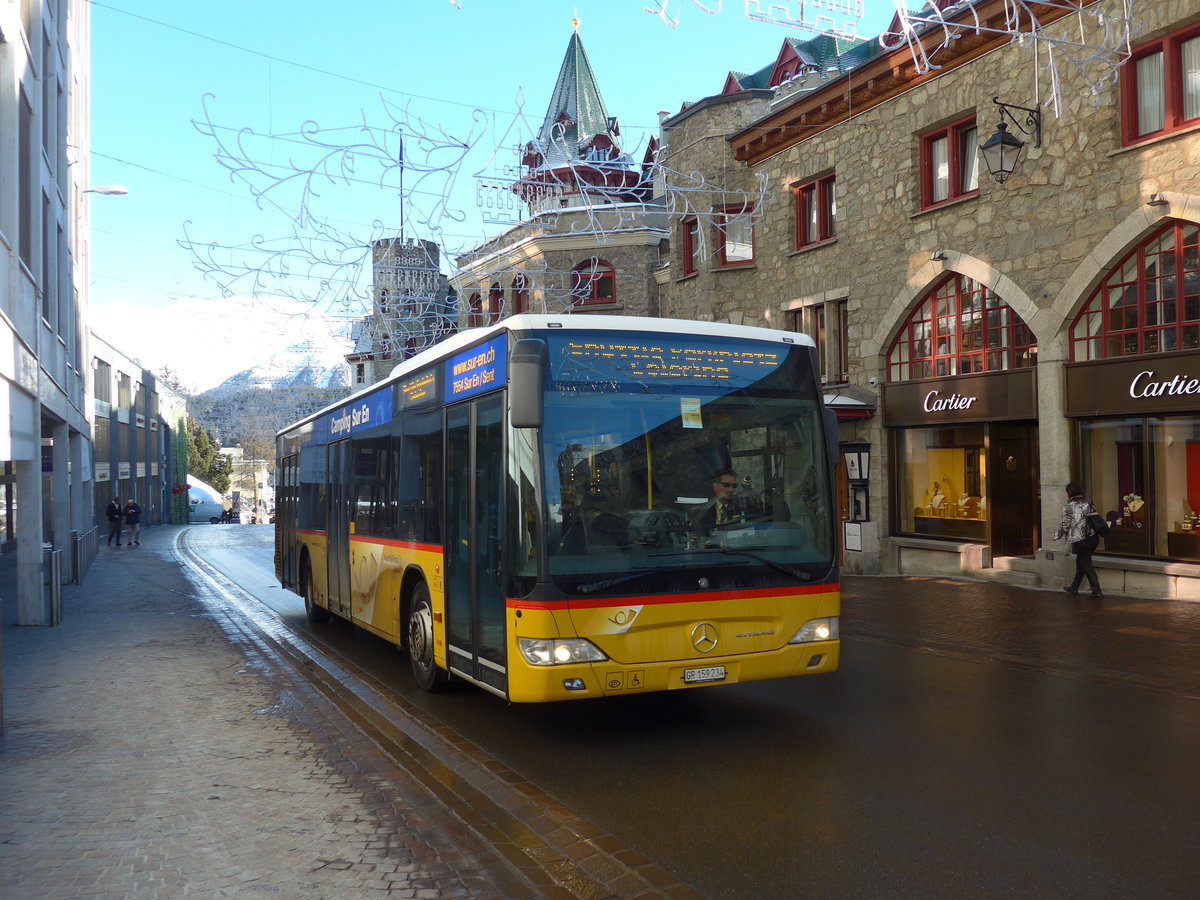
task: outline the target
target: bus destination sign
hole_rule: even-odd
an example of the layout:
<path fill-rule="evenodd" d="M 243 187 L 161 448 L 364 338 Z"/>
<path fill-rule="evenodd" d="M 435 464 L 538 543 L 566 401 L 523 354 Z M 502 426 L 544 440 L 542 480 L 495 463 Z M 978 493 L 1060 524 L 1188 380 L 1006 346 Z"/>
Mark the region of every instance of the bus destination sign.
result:
<path fill-rule="evenodd" d="M 730 342 L 705 346 L 695 342 L 608 340 L 592 339 L 569 339 L 564 342 L 562 355 L 556 362 L 555 380 L 559 382 L 587 381 L 596 380 L 600 371 L 618 376 L 619 381 L 634 379 L 678 383 L 690 382 L 745 383 L 759 380 L 777 368 L 786 357 L 786 350 L 769 349 L 761 345 L 743 346 Z"/>
<path fill-rule="evenodd" d="M 445 402 L 451 402 L 462 399 L 500 387 L 505 383 L 507 336 L 503 335 L 476 346 L 449 359 L 445 364 Z"/>
<path fill-rule="evenodd" d="M 423 372 L 400 383 L 399 388 L 402 408 L 418 407 L 432 402 L 436 395 L 436 370 L 430 369 Z"/>
<path fill-rule="evenodd" d="M 389 423 L 392 417 L 391 389 L 385 388 L 363 396 L 327 414 L 325 420 L 329 440 L 338 440 L 346 437 L 355 432 Z"/>

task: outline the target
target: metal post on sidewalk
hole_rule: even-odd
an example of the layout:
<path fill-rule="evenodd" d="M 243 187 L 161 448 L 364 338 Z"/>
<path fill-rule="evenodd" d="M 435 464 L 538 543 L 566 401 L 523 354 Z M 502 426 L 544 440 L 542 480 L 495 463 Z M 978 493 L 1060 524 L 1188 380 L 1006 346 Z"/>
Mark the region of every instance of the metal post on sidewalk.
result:
<path fill-rule="evenodd" d="M 72 532 L 75 536 L 72 547 L 74 566 L 73 570 L 74 576 L 73 584 L 81 584 L 84 576 L 94 561 L 98 550 L 99 529 L 98 525 L 82 533 Z"/>
<path fill-rule="evenodd" d="M 62 599 L 63 595 L 62 574 L 62 550 L 48 549 L 45 552 L 47 580 L 49 587 L 49 627 L 55 627 L 61 624 L 62 618 Z"/>

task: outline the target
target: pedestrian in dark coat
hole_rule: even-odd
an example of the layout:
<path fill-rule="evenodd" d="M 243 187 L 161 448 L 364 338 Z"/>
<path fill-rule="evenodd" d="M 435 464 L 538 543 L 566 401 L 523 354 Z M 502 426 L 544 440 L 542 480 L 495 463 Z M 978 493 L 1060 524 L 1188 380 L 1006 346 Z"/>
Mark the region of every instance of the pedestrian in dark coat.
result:
<path fill-rule="evenodd" d="M 135 545 L 140 545 L 140 516 L 142 511 L 140 507 L 133 498 L 130 498 L 127 503 L 123 511 L 127 528 L 127 545 L 131 548 Z"/>
<path fill-rule="evenodd" d="M 1063 510 L 1063 517 L 1053 540 L 1068 540 L 1076 561 L 1075 574 L 1071 584 L 1064 586 L 1064 590 L 1072 594 L 1077 594 L 1082 581 L 1086 578 L 1091 588 L 1091 599 L 1101 599 L 1102 595 L 1099 580 L 1091 557 L 1098 546 L 1099 538 L 1088 521 L 1088 515 L 1096 513 L 1094 506 L 1077 483 L 1071 482 L 1066 487 L 1068 501 Z"/>
<path fill-rule="evenodd" d="M 114 497 L 107 507 L 105 513 L 108 525 L 108 534 L 107 543 L 111 547 L 115 536 L 117 547 L 121 546 L 121 540 L 123 513 L 119 498 Z"/>

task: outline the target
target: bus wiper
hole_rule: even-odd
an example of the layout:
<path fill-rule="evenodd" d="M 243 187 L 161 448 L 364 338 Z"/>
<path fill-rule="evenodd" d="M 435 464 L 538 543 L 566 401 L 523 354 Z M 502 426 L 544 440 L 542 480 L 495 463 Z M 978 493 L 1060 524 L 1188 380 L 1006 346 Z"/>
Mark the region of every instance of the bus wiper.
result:
<path fill-rule="evenodd" d="M 679 570 L 688 567 L 681 565 L 662 567 L 646 567 L 628 574 L 577 586 L 575 593 L 586 594 L 605 589 L 629 582 L 648 574 Z"/>
<path fill-rule="evenodd" d="M 582 594 L 587 594 L 631 581 L 641 577 L 649 571 L 658 571 L 656 570 L 646 570 L 632 573 L 622 576 L 580 585 L 576 587 L 576 592 Z"/>
<path fill-rule="evenodd" d="M 717 552 L 729 555 L 736 554 L 744 555 L 800 580 L 807 581 L 812 579 L 811 573 L 800 570 L 793 567 L 770 559 L 752 551 L 736 548 L 711 548 Z"/>
<path fill-rule="evenodd" d="M 648 555 L 657 556 L 678 555 L 699 553 L 704 554 L 719 553 L 729 555 L 740 554 L 751 558 L 785 573 L 797 579 L 805 581 L 812 580 L 813 576 L 809 573 L 770 559 L 752 551 L 738 548 L 707 547 L 682 550 L 659 551 Z"/>

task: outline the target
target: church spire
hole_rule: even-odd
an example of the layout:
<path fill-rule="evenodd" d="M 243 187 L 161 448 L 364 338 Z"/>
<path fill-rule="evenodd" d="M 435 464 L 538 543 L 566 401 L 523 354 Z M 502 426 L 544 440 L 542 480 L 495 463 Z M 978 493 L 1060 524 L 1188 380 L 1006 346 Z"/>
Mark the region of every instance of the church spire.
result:
<path fill-rule="evenodd" d="M 548 150 L 552 147 L 571 160 L 586 156 L 586 150 L 599 135 L 608 138 L 607 147 L 619 148 L 617 120 L 609 118 L 589 60 L 578 32 L 578 18 L 572 21 L 577 30 L 572 34 L 538 138 Z"/>
<path fill-rule="evenodd" d="M 526 145 L 522 161 L 526 169 L 524 176 L 511 188 L 526 202 L 533 213 L 585 203 L 591 205 L 635 201 L 646 193 L 640 172 L 620 146 L 620 132 L 616 117 L 609 117 L 579 33 L 575 31 L 571 37 L 545 117 L 537 136 Z"/>

